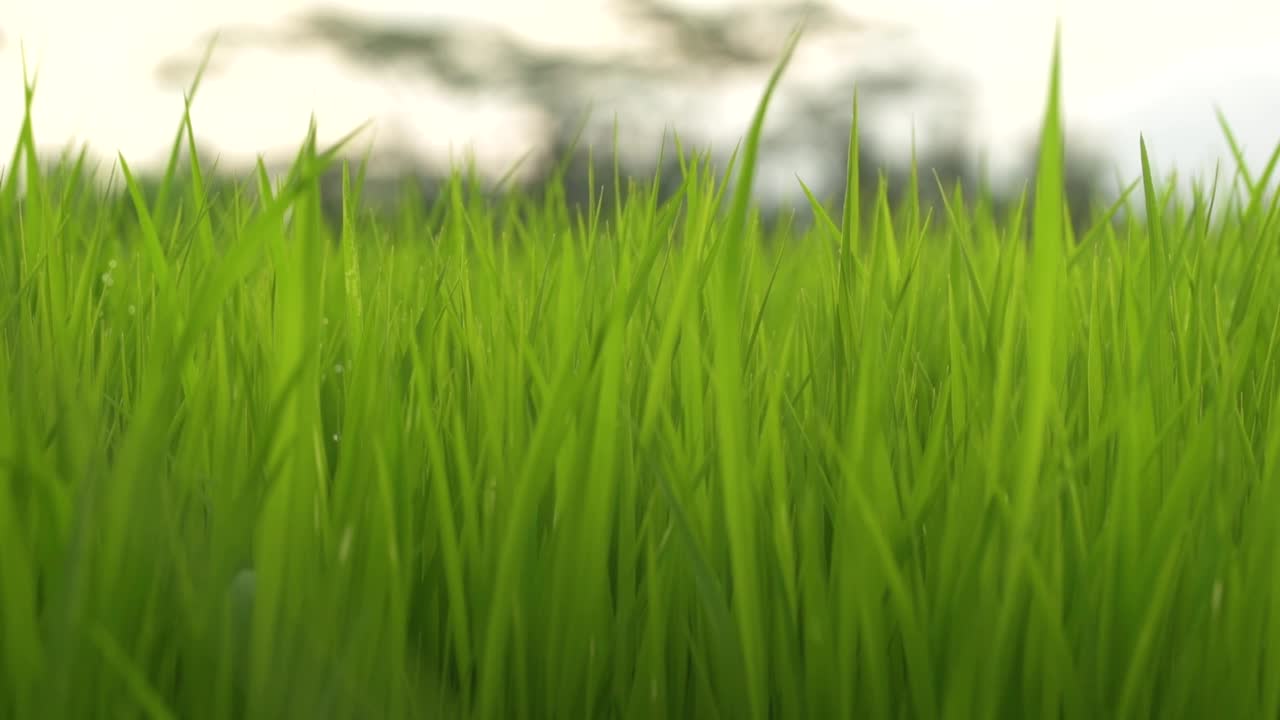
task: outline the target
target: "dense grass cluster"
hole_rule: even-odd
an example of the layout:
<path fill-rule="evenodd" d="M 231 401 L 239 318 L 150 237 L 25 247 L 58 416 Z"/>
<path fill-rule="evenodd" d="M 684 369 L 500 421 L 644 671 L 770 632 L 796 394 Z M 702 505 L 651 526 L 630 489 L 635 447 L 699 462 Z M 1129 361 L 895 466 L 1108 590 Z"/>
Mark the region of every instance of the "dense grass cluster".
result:
<path fill-rule="evenodd" d="M 0 717 L 16 718 L 1091 718 L 1280 718 L 1280 294 L 1276 199 L 1243 168 L 1222 198 L 1202 190 L 1186 205 L 1147 175 L 1137 182 L 1149 213 L 1103 214 L 1079 237 L 1065 223 L 1056 60 L 1031 211 L 1001 218 L 956 190 L 940 214 L 914 203 L 860 205 L 855 141 L 840 214 L 817 202 L 814 229 L 766 236 L 748 199 L 767 92 L 728 184 L 703 156 L 682 153 L 684 184 L 662 202 L 656 187 L 608 175 L 592 182 L 619 201 L 608 211 L 572 212 L 557 192 L 495 208 L 459 175 L 436 208 L 405 205 L 390 224 L 360 211 L 359 177 L 349 178 L 340 228 L 322 221 L 317 176 L 336 156 L 307 139 L 287 180 L 223 196 L 206 193 L 199 157 L 149 199 L 120 159 L 129 214 L 93 186 L 83 160 L 42 168 L 28 117 L 0 194 Z M 186 117 L 173 150 L 195 145 Z"/>

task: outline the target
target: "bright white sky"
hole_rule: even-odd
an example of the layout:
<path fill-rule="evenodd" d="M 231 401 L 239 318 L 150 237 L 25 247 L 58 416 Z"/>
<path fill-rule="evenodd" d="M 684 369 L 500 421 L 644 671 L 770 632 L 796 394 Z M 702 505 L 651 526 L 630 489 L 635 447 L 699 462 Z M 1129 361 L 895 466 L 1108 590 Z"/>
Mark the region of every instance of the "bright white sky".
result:
<path fill-rule="evenodd" d="M 916 30 L 913 47 L 926 48 L 939 64 L 967 73 L 976 81 L 975 132 L 997 174 L 1034 138 L 1043 101 L 1055 19 L 1062 19 L 1065 105 L 1069 128 L 1111 152 L 1126 178 L 1138 175 L 1137 138 L 1144 131 L 1159 165 L 1202 170 L 1226 152 L 1213 110 L 1219 104 L 1244 144 L 1252 166 L 1261 166 L 1280 139 L 1280 3 L 1275 0 L 914 0 L 840 0 L 838 6 L 856 16 L 892 20 Z M 533 41 L 582 49 L 618 47 L 635 40 L 603 0 L 469 0 L 462 10 L 425 10 L 413 0 L 227 0 L 199 4 L 169 0 L 2 0 L 6 7 L 0 18 L 0 147 L 4 163 L 22 118 L 20 40 L 40 74 L 34 126 L 42 146 L 54 150 L 69 141 L 88 141 L 93 151 L 109 156 L 118 150 L 139 166 L 162 159 L 181 115 L 181 88 L 158 86 L 154 67 L 162 58 L 198 53 L 210 28 L 228 25 L 271 25 L 315 7 L 347 7 L 378 16 L 421 18 L 448 15 L 498 22 Z M 257 153 L 292 153 L 315 111 L 323 140 L 336 138 L 372 116 L 380 133 L 411 138 L 423 158 L 447 158 L 451 148 L 472 147 L 482 167 L 501 170 L 537 142 L 537 119 L 521 108 L 442 96 L 425 80 L 344 69 L 332 54 L 317 49 L 293 52 L 241 51 L 214 57 L 220 71 L 204 84 L 193 115 L 197 133 L 223 154 L 223 163 L 249 161 Z M 819 75 L 825 66 L 859 62 L 857 47 L 803 46 L 789 82 Z M 730 144 L 742 133 L 762 78 L 751 86 L 725 92 L 743 108 L 706 130 Z M 908 139 L 912 108 L 903 107 L 890 119 Z M 685 0 L 689 6 L 709 6 L 730 0 Z M 790 167 L 780 175 L 789 180 L 803 167 Z"/>

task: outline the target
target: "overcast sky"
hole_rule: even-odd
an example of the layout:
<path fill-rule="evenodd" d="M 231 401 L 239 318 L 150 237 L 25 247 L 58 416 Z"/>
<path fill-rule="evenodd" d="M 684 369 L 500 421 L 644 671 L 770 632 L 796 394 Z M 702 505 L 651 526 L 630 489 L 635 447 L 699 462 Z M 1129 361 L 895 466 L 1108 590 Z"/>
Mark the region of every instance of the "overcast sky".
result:
<path fill-rule="evenodd" d="M 1280 138 L 1280 2 L 1268 0 L 1061 0 L 1053 3 L 1030 0 L 842 0 L 835 5 L 856 16 L 899 23 L 913 32 L 913 46 L 925 49 L 937 64 L 966 74 L 974 81 L 974 132 L 998 174 L 1034 136 L 1043 102 L 1055 19 L 1062 19 L 1065 105 L 1069 129 L 1108 151 L 1127 177 L 1138 175 L 1137 133 L 1144 132 L 1161 168 L 1206 169 L 1226 151 L 1213 111 L 1218 103 L 1246 146 L 1253 165 L 1261 165 Z M 211 29 L 225 26 L 280 25 L 293 15 L 321 7 L 339 7 L 410 22 L 445 15 L 496 22 L 532 42 L 591 51 L 623 46 L 635 39 L 603 0 L 470 0 L 460 9 L 430 10 L 411 0 L 373 0 L 321 3 L 310 0 L 229 0 L 198 4 L 173 0 L 0 0 L 6 8 L 0 15 L 0 145 L 9 148 L 18 131 L 22 112 L 20 41 L 40 75 L 35 124 L 41 146 L 55 150 L 74 139 L 109 157 L 118 150 L 141 166 L 163 158 L 182 110 L 181 87 L 161 85 L 154 69 L 164 57 L 198 54 Z M 193 117 L 197 132 L 230 162 L 244 162 L 261 151 L 275 157 L 296 147 L 314 111 L 324 139 L 334 139 L 372 116 L 379 132 L 411 138 L 422 157 L 441 159 L 453 148 L 472 147 L 482 167 L 501 170 L 539 140 L 539 119 L 523 107 L 444 95 L 424 79 L 345 68 L 333 53 L 317 48 L 285 52 L 260 49 L 218 55 L 218 71 L 202 88 Z M 859 61 L 857 49 L 827 46 L 803 48 L 790 83 L 821 72 L 824 66 Z M 759 85 L 726 92 L 742 107 L 709 130 L 736 137 L 747 122 Z M 887 119 L 909 138 L 910 107 Z M 689 6 L 721 5 L 731 0 L 685 0 Z"/>

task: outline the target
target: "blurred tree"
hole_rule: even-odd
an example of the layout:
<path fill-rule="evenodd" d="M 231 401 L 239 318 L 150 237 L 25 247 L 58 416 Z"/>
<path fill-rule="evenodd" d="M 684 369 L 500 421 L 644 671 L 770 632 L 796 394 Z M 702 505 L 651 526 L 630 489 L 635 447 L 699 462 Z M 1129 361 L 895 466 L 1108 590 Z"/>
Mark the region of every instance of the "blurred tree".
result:
<path fill-rule="evenodd" d="M 911 49 L 909 34 L 895 25 L 853 18 L 822 2 L 723 7 L 715 10 L 695 10 L 659 0 L 615 0 L 632 36 L 649 40 L 647 47 L 585 54 L 578 50 L 543 47 L 497 26 L 449 19 L 426 23 L 375 18 L 361 13 L 326 9 L 305 13 L 284 29 L 232 28 L 219 31 L 219 51 L 251 46 L 284 49 L 318 45 L 333 48 L 354 65 L 382 72 L 411 70 L 422 73 L 450 90 L 495 95 L 538 111 L 551 128 L 531 190 L 546 184 L 558 162 L 570 203 L 586 202 L 588 153 L 593 148 L 599 183 L 611 170 L 612 116 L 581 125 L 588 107 L 612 106 L 627 125 L 691 119 L 660 117 L 663 104 L 695 104 L 722 78 L 762 77 L 772 69 L 787 32 L 804 19 L 807 43 L 831 41 L 843 49 L 857 40 L 882 42 L 882 47 L 859 47 L 861 53 L 907 52 L 878 68 L 867 63 L 836 68 L 835 78 L 813 88 L 790 82 L 771 116 L 763 156 L 778 150 L 822 159 L 809 186 L 822 195 L 839 194 L 844 173 L 851 92 L 856 85 L 863 110 L 882 107 L 904 99 L 930 97 L 935 103 L 930 151 L 917 156 L 925 201 L 937 199 L 934 172 L 949 186 L 959 179 L 968 187 L 979 179 L 966 142 L 972 90 L 965 78 L 919 61 L 920 48 Z M 907 168 L 864 132 L 859 140 L 864 190 L 872 197 L 883 173 L 891 198 L 899 198 L 906 188 Z M 669 147 L 662 168 L 653 167 L 659 148 L 639 153 L 619 152 L 622 176 L 650 178 L 657 173 L 668 190 L 678 182 L 679 168 Z M 182 59 L 164 63 L 158 71 L 164 80 L 187 82 L 195 65 Z M 428 195 L 439 183 L 438 173 L 421 173 Z M 374 200 L 390 194 L 390 184 L 365 193 Z M 687 95 L 670 102 L 683 87 Z"/>

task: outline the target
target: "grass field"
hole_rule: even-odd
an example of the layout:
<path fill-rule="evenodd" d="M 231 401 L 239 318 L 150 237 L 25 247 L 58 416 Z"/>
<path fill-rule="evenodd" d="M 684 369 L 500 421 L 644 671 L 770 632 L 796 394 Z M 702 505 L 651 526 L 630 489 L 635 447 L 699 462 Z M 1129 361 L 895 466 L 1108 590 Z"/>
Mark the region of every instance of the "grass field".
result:
<path fill-rule="evenodd" d="M 768 92 L 726 181 L 700 154 L 682 152 L 684 184 L 662 203 L 654 186 L 602 173 L 592 184 L 619 201 L 606 211 L 571 212 L 557 191 L 496 207 L 458 174 L 437 207 L 402 206 L 392 223 L 359 212 L 360 173 L 349 172 L 340 228 L 322 222 L 317 176 L 336 156 L 307 139 L 287 180 L 213 196 L 198 159 L 146 198 L 121 157 L 127 213 L 92 184 L 84 159 L 41 165 L 29 117 L 0 190 L 0 718 L 1280 718 L 1280 214 L 1269 176 L 1242 171 L 1183 202 L 1149 172 L 1086 234 L 1071 231 L 1062 202 L 1063 146 L 1055 59 L 1032 204 L 1002 218 L 956 191 L 946 209 L 858 202 L 857 150 L 850 151 L 847 198 L 802 236 L 764 237 L 749 195 Z M 172 156 L 195 140 L 185 115 Z"/>

